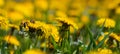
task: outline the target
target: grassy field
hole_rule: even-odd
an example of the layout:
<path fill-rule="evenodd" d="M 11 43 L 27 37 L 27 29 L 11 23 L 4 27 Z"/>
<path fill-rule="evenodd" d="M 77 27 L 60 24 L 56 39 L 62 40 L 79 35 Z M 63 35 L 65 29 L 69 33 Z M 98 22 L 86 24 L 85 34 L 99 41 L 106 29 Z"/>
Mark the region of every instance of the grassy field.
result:
<path fill-rule="evenodd" d="M 120 52 L 120 0 L 0 0 L 0 54 L 119 54 Z"/>

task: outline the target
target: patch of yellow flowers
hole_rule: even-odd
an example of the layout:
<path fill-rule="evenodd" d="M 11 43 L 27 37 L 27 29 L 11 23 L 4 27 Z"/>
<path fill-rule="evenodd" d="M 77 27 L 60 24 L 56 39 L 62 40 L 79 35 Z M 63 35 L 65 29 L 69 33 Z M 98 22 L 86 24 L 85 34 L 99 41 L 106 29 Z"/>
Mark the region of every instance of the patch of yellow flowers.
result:
<path fill-rule="evenodd" d="M 97 25 L 102 26 L 103 24 L 105 28 L 114 28 L 116 23 L 115 22 L 113 19 L 107 18 L 101 18 L 97 21 Z"/>
<path fill-rule="evenodd" d="M 76 29 L 78 29 L 78 27 L 76 23 L 70 19 L 66 17 L 59 17 L 57 18 L 56 19 L 56 20 L 62 23 L 67 23 L 65 24 L 70 25 Z"/>
<path fill-rule="evenodd" d="M 9 23 L 8 19 L 7 19 L 4 17 L 0 16 L 0 28 L 6 30 L 8 30 L 9 26 L 8 28 Z"/>
<path fill-rule="evenodd" d="M 37 30 L 41 29 L 43 33 L 43 35 L 41 36 L 46 36 L 44 37 L 48 39 L 51 35 L 55 40 L 57 43 L 59 39 L 59 33 L 57 27 L 53 26 L 54 25 L 47 24 L 43 22 L 37 21 L 34 22 L 32 23 L 33 22 L 29 22 L 28 21 L 27 26 L 29 29 L 30 31 L 30 28 L 34 28 L 32 29 Z"/>
<path fill-rule="evenodd" d="M 31 49 L 26 51 L 22 54 L 45 54 L 47 53 L 40 51 L 42 50 L 36 49 Z"/>
<path fill-rule="evenodd" d="M 110 33 L 110 34 L 109 37 L 111 37 L 116 40 L 119 41 L 120 41 L 120 37 L 116 34 L 114 33 Z M 108 32 L 105 32 L 103 36 L 101 36 L 100 35 L 99 41 L 101 41 L 104 37 L 104 36 L 109 34 Z"/>
<path fill-rule="evenodd" d="M 86 54 L 113 54 L 113 52 L 109 49 L 104 48 L 104 49 L 99 48 L 97 51 L 91 51 Z"/>
<path fill-rule="evenodd" d="M 12 44 L 16 46 L 20 46 L 20 43 L 15 36 L 12 36 L 8 35 L 4 37 L 4 40 L 8 43 Z"/>
<path fill-rule="evenodd" d="M 105 32 L 103 35 L 98 38 L 98 42 L 102 41 L 106 35 L 110 36 L 107 38 L 105 39 L 104 44 L 108 45 L 108 43 L 107 43 L 109 40 L 111 40 L 110 38 L 112 38 L 112 41 L 114 40 L 120 42 L 120 36 L 117 35 L 116 33 L 113 33 L 114 32 L 110 33 L 110 34 L 108 32 Z M 110 47 L 115 47 L 117 45 L 114 43 L 113 42 L 110 42 L 113 43 L 113 44 L 110 45 Z M 109 34 L 109 35 L 108 34 Z"/>

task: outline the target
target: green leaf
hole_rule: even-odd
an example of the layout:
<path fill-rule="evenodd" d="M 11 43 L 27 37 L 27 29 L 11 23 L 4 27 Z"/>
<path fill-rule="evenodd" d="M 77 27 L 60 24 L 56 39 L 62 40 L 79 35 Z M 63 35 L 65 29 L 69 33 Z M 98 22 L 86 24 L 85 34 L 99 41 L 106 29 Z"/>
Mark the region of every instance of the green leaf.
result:
<path fill-rule="evenodd" d="M 51 42 L 52 42 L 55 49 L 58 49 L 58 46 L 53 37 L 54 36 L 49 37 L 51 38 Z"/>
<path fill-rule="evenodd" d="M 92 32 L 91 32 L 89 27 L 86 25 L 88 32 L 90 36 L 90 43 L 87 48 L 87 50 L 89 50 L 93 48 L 93 44 L 94 45 L 96 46 L 95 41 L 93 37 L 93 36 Z"/>

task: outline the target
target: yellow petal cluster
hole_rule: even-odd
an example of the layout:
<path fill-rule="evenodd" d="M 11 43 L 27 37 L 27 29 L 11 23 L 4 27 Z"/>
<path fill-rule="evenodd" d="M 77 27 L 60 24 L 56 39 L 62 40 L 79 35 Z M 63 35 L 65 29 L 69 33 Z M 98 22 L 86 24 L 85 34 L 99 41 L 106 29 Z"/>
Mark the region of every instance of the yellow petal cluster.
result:
<path fill-rule="evenodd" d="M 60 22 L 65 23 L 72 26 L 76 29 L 78 29 L 78 27 L 76 23 L 70 19 L 68 18 L 63 17 L 59 17 L 55 19 Z"/>
<path fill-rule="evenodd" d="M 4 37 L 4 40 L 8 43 L 18 46 L 20 46 L 20 43 L 15 36 L 12 36 L 8 35 Z"/>
<path fill-rule="evenodd" d="M 109 49 L 104 48 L 104 49 L 99 48 L 98 50 L 98 54 L 104 54 L 102 53 L 107 54 L 113 54 L 111 50 Z"/>
<path fill-rule="evenodd" d="M 1 29 L 2 29 L 8 30 L 9 26 L 8 28 L 9 23 L 8 19 L 7 19 L 4 17 L 0 16 L 0 25 Z"/>
<path fill-rule="evenodd" d="M 91 51 L 86 54 L 113 54 L 113 52 L 109 49 L 104 48 L 104 49 L 99 48 L 97 51 L 93 50 L 95 51 Z"/>
<path fill-rule="evenodd" d="M 36 31 L 40 29 L 42 30 L 43 34 L 42 36 L 45 36 L 45 38 L 49 38 L 49 37 L 51 34 L 57 43 L 59 39 L 59 34 L 57 28 L 55 26 L 44 23 L 39 21 L 35 21 L 35 23 L 33 23 L 29 22 L 28 25 L 29 28 L 34 28 Z"/>
<path fill-rule="evenodd" d="M 111 37 L 116 40 L 120 42 L 120 36 L 116 35 L 118 34 L 112 33 L 111 32 L 110 37 Z"/>
<path fill-rule="evenodd" d="M 11 28 L 13 28 L 19 31 L 20 30 L 19 26 L 12 24 L 7 25 Z"/>
<path fill-rule="evenodd" d="M 116 23 L 113 19 L 107 18 L 100 18 L 97 22 L 98 27 L 99 26 L 102 26 L 104 24 L 104 27 L 109 28 L 114 28 Z M 106 23 L 104 23 L 104 22 L 105 22 Z"/>
<path fill-rule="evenodd" d="M 120 38 L 117 34 L 113 33 L 112 33 L 108 36 L 120 42 Z M 100 36 L 98 39 L 98 41 L 100 41 L 104 39 L 105 35 L 108 35 L 110 33 L 106 32 L 105 31 L 104 35 Z M 109 38 L 107 38 L 104 43 L 106 43 L 107 42 Z"/>
<path fill-rule="evenodd" d="M 49 31 L 52 36 L 56 42 L 58 42 L 60 37 L 59 34 L 58 30 L 55 26 L 51 25 L 49 25 L 49 29 L 51 29 Z"/>
<path fill-rule="evenodd" d="M 47 54 L 42 51 L 38 49 L 31 49 L 26 51 L 22 54 Z"/>

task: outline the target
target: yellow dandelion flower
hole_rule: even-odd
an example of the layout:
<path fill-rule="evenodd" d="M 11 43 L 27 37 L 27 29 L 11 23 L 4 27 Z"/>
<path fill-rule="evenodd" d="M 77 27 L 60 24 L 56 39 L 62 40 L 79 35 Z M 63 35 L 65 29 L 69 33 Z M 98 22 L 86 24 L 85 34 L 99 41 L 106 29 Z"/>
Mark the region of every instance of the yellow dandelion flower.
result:
<path fill-rule="evenodd" d="M 49 25 L 49 29 L 51 29 L 49 31 L 52 36 L 56 42 L 58 42 L 60 37 L 59 34 L 58 30 L 55 26 L 51 25 Z"/>
<path fill-rule="evenodd" d="M 7 25 L 12 28 L 17 29 L 19 31 L 20 30 L 19 26 L 12 24 Z"/>
<path fill-rule="evenodd" d="M 46 53 L 38 49 L 31 49 L 26 51 L 22 54 L 46 54 Z"/>
<path fill-rule="evenodd" d="M 60 17 L 55 19 L 60 22 L 65 23 L 68 25 L 70 25 L 74 27 L 75 29 L 79 29 L 78 28 L 77 24 L 70 19 L 68 18 L 62 18 Z"/>
<path fill-rule="evenodd" d="M 29 27 L 37 29 L 39 26 L 33 23 L 29 23 L 28 26 Z"/>
<path fill-rule="evenodd" d="M 37 29 L 41 29 L 43 32 L 43 36 L 46 36 L 44 37 L 48 39 L 50 35 L 49 28 L 50 27 L 46 24 L 43 25 Z"/>
<path fill-rule="evenodd" d="M 103 40 L 105 36 L 104 37 L 103 35 L 99 37 L 98 40 L 97 45 L 98 43 L 99 42 Z M 107 42 L 109 38 L 107 38 L 104 42 L 105 45 L 106 43 Z"/>
<path fill-rule="evenodd" d="M 33 22 L 34 23 L 30 22 L 29 22 L 27 26 L 28 26 L 29 30 L 29 31 L 33 31 L 33 28 L 35 33 L 35 31 L 39 33 L 36 33 L 39 35 L 40 34 L 39 31 L 40 29 L 42 33 L 43 31 L 42 36 L 46 36 L 44 37 L 48 38 L 50 33 L 49 32 L 49 26 L 43 22 L 37 21 Z"/>
<path fill-rule="evenodd" d="M 111 37 L 116 40 L 120 42 L 120 38 L 117 34 L 113 33 L 111 33 L 110 36 Z"/>
<path fill-rule="evenodd" d="M 21 28 L 25 31 L 29 31 L 29 29 L 27 25 L 29 22 L 30 24 L 29 20 L 24 20 L 26 19 L 22 20 L 21 25 L 20 23 L 20 28 Z"/>
<path fill-rule="evenodd" d="M 99 48 L 98 50 L 98 54 L 104 54 L 102 53 L 107 54 L 113 54 L 113 52 L 109 49 L 104 48 L 104 49 Z"/>
<path fill-rule="evenodd" d="M 97 51 L 93 50 L 90 51 L 86 54 L 104 54 L 102 53 L 107 54 L 113 54 L 113 52 L 109 49 L 104 48 L 104 49 L 99 48 Z"/>
<path fill-rule="evenodd" d="M 8 35 L 4 37 L 4 40 L 8 43 L 18 46 L 20 46 L 20 43 L 15 36 L 12 36 Z"/>
<path fill-rule="evenodd" d="M 97 25 L 102 26 L 104 24 L 104 27 L 109 28 L 114 28 L 116 23 L 115 22 L 113 19 L 105 18 L 101 18 L 97 21 Z M 105 22 L 105 24 L 103 23 Z"/>
<path fill-rule="evenodd" d="M 42 22 L 38 21 L 35 21 L 35 23 L 28 23 L 28 27 L 33 28 L 36 30 L 36 33 L 40 28 L 42 33 L 43 31 L 43 35 L 41 35 L 46 37 L 44 38 L 49 38 L 49 37 L 51 34 L 57 43 L 59 39 L 59 33 L 56 27 L 52 25 L 46 24 Z M 29 30 L 30 30 L 30 29 L 29 28 Z"/>
<path fill-rule="evenodd" d="M 44 37 L 48 39 L 50 35 L 51 37 L 51 34 L 57 43 L 59 39 L 59 33 L 56 27 L 52 25 L 47 24 L 43 22 L 37 21 L 32 22 L 34 23 L 30 22 L 29 22 L 27 26 L 28 26 L 30 32 L 32 30 L 33 32 L 33 29 L 35 33 L 36 31 L 38 35 L 39 36 L 46 36 Z M 42 34 L 39 33 L 42 32 Z M 39 34 L 40 34 L 41 35 L 39 35 Z"/>
<path fill-rule="evenodd" d="M 36 29 L 40 27 L 45 25 L 45 23 L 43 22 L 38 21 L 30 22 L 29 20 L 28 25 L 28 27 L 35 28 Z"/>
<path fill-rule="evenodd" d="M 98 40 L 99 42 L 103 40 L 106 34 L 107 36 L 108 32 L 105 32 L 103 35 L 98 38 Z M 109 38 L 107 38 L 104 43 L 106 43 L 107 42 Z"/>
<path fill-rule="evenodd" d="M 8 19 L 7 19 L 4 17 L 0 16 L 0 25 L 1 29 L 2 29 L 8 30 L 9 26 L 8 28 L 9 23 Z"/>
<path fill-rule="evenodd" d="M 120 38 L 117 34 L 113 33 L 112 33 L 108 36 L 120 42 Z M 105 36 L 106 35 L 110 34 L 107 32 L 105 32 L 104 35 L 103 35 L 98 38 L 98 41 L 104 40 L 103 39 Z M 107 42 L 109 38 L 107 38 L 104 43 L 106 43 Z"/>

